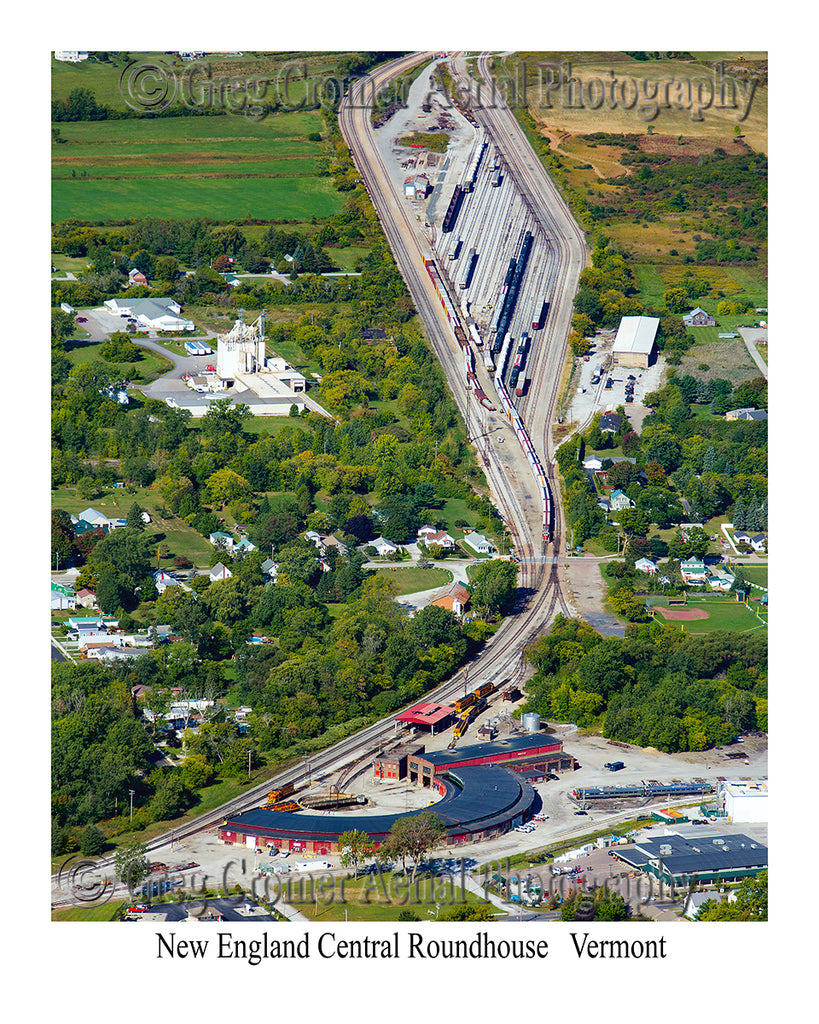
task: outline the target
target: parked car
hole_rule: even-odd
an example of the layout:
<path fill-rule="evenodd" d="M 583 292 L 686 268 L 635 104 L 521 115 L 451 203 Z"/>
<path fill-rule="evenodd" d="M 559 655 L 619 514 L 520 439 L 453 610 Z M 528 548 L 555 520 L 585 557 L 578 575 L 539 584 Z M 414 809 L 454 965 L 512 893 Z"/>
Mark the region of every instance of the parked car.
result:
<path fill-rule="evenodd" d="M 87 322 L 87 318 L 79 316 L 75 318 L 75 322 L 80 323 L 85 323 Z"/>

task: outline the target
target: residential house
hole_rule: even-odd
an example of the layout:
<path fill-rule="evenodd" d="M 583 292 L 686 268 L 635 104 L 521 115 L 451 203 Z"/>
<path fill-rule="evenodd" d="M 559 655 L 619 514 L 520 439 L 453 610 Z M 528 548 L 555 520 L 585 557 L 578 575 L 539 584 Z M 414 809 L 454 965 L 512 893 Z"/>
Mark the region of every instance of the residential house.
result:
<path fill-rule="evenodd" d="M 597 471 L 602 469 L 603 461 L 601 457 L 597 455 L 592 455 L 583 460 L 583 468 L 588 471 Z"/>
<path fill-rule="evenodd" d="M 745 420 L 768 421 L 768 414 L 767 410 L 759 410 L 751 408 L 741 408 L 726 412 L 725 417 L 726 421 Z"/>
<path fill-rule="evenodd" d="M 632 508 L 633 503 L 626 493 L 619 489 L 615 489 L 610 496 L 610 506 L 611 510 L 616 511 Z"/>
<path fill-rule="evenodd" d="M 52 611 L 59 610 L 74 610 L 77 604 L 76 595 L 71 587 L 66 587 L 58 584 L 51 582 L 50 608 Z"/>
<path fill-rule="evenodd" d="M 734 530 L 734 542 L 737 544 L 750 544 L 751 538 L 751 534 L 743 530 Z"/>
<path fill-rule="evenodd" d="M 243 537 L 233 545 L 233 551 L 234 555 L 238 553 L 243 555 L 251 552 L 257 550 L 256 546 L 245 537 Z"/>
<path fill-rule="evenodd" d="M 635 568 L 637 571 L 652 575 L 657 572 L 657 567 L 656 563 L 649 559 L 644 557 L 635 561 Z"/>
<path fill-rule="evenodd" d="M 464 535 L 462 543 L 466 544 L 476 552 L 482 554 L 491 554 L 496 551 L 495 547 L 486 537 L 479 533 L 473 531 Z"/>
<path fill-rule="evenodd" d="M 427 524 L 425 524 L 418 529 L 417 534 L 417 540 L 420 541 L 426 542 L 426 536 L 434 534 L 438 532 L 437 527 Z"/>
<path fill-rule="evenodd" d="M 467 588 L 460 583 L 456 582 L 449 586 L 445 592 L 441 596 L 430 602 L 430 604 L 448 609 L 458 616 L 461 616 L 465 610 L 470 600 L 470 594 Z"/>
<path fill-rule="evenodd" d="M 81 606 L 87 608 L 93 608 L 97 606 L 97 601 L 96 594 L 91 590 L 87 588 L 83 588 L 76 593 L 76 602 Z"/>
<path fill-rule="evenodd" d="M 381 536 L 371 541 L 367 546 L 371 546 L 375 548 L 379 556 L 385 556 L 397 554 L 399 550 L 399 546 Z"/>
<path fill-rule="evenodd" d="M 314 543 L 320 554 L 323 554 L 325 550 L 325 542 L 327 535 L 316 531 L 311 530 L 304 533 L 304 538 Z"/>
<path fill-rule="evenodd" d="M 108 517 L 94 508 L 90 507 L 78 513 L 78 521 L 83 521 L 88 524 L 93 528 L 107 528 L 110 522 Z"/>
<path fill-rule="evenodd" d="M 683 581 L 687 584 L 706 582 L 709 574 L 702 560 L 694 559 L 689 559 L 681 562 L 680 570 Z"/>
<path fill-rule="evenodd" d="M 762 552 L 766 550 L 767 540 L 765 533 L 758 533 L 750 538 L 749 543 L 754 550 L 758 552 Z"/>
<path fill-rule="evenodd" d="M 136 268 L 132 268 L 129 272 L 128 279 L 128 283 L 127 287 L 140 286 L 148 286 L 148 280 L 144 274 Z"/>
<path fill-rule="evenodd" d="M 231 578 L 233 574 L 230 569 L 225 566 L 220 560 L 211 569 L 209 573 L 209 579 L 213 582 Z"/>
<path fill-rule="evenodd" d="M 686 327 L 705 326 L 715 326 L 716 320 L 700 307 L 696 307 L 687 314 L 683 315 L 683 322 Z"/>
<path fill-rule="evenodd" d="M 209 541 L 213 546 L 225 551 L 232 552 L 234 547 L 234 541 L 231 535 L 222 531 L 215 531 L 209 535 Z"/>
<path fill-rule="evenodd" d="M 723 569 L 716 568 L 712 569 L 708 577 L 708 585 L 714 590 L 729 591 L 735 582 L 735 576 Z"/>
<path fill-rule="evenodd" d="M 623 417 L 615 413 L 605 413 L 600 419 L 598 423 L 599 429 L 603 432 L 618 433 L 621 429 L 623 425 Z"/>
<path fill-rule="evenodd" d="M 324 544 L 325 550 L 335 548 L 340 555 L 347 555 L 347 546 L 341 541 L 333 535 L 330 535 L 324 538 Z"/>
<path fill-rule="evenodd" d="M 423 542 L 428 546 L 434 545 L 446 550 L 453 550 L 456 546 L 455 539 L 445 531 L 435 531 L 437 532 L 427 534 L 422 538 Z"/>
<path fill-rule="evenodd" d="M 278 563 L 271 558 L 267 558 L 261 565 L 261 571 L 272 580 L 275 581 L 278 575 Z"/>
<path fill-rule="evenodd" d="M 597 505 L 607 513 L 611 511 L 611 506 L 610 499 L 606 497 L 598 497 Z"/>
<path fill-rule="evenodd" d="M 157 570 L 151 574 L 155 582 L 158 593 L 161 594 L 170 586 L 179 586 L 180 582 L 177 577 L 162 570 Z"/>

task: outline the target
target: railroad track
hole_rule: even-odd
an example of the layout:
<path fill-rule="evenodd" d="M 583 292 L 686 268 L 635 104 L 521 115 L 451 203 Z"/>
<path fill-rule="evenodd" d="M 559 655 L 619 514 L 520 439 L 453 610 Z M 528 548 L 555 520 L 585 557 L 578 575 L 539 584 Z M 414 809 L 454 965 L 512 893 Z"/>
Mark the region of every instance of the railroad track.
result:
<path fill-rule="evenodd" d="M 524 650 L 543 630 L 557 612 L 572 613 L 563 593 L 557 556 L 549 561 L 539 533 L 540 509 L 523 496 L 492 459 L 485 471 L 495 499 L 507 522 L 515 526 L 522 608 L 502 623 L 477 660 L 426 695 L 429 700 L 447 702 L 462 693 L 467 672 L 483 681 L 523 683 L 526 673 Z M 578 260 L 562 230 L 566 227 L 551 218 L 549 207 L 537 198 L 542 183 L 527 162 L 520 165 L 516 158 L 524 146 L 535 159 L 509 111 L 480 111 L 494 137 L 507 147 L 507 166 L 526 203 L 538 209 L 535 222 L 556 233 L 549 239 L 559 257 L 551 306 L 561 305 L 559 320 L 551 315 L 532 364 L 532 387 L 525 408 L 529 432 L 540 453 L 552 491 L 554 508 L 553 549 L 559 555 L 565 526 L 551 467 L 551 426 L 567 344 L 568 324 L 576 279 L 571 270 Z M 424 252 L 419 234 L 391 185 L 388 171 L 374 144 L 367 106 L 356 107 L 348 97 L 339 107 L 339 125 L 351 150 L 394 255 L 449 382 L 450 388 L 465 420 L 473 397 L 466 389 L 461 350 L 441 316 L 441 303 L 423 263 Z M 231 816 L 262 804 L 270 788 L 301 782 L 306 764 L 302 761 L 219 807 L 146 843 L 149 855 L 194 834 L 213 829 Z M 396 732 L 392 715 L 308 759 L 310 777 L 317 780 L 339 771 L 350 771 L 356 763 L 378 751 Z M 377 88 L 435 55 L 430 51 L 401 58 L 375 70 L 365 88 Z M 95 869 L 113 874 L 112 857 L 96 863 Z M 74 900 L 58 892 L 52 902 L 56 905 Z M 563 206 L 569 224 L 582 244 L 582 236 Z M 551 202 L 556 194 L 541 166 Z"/>

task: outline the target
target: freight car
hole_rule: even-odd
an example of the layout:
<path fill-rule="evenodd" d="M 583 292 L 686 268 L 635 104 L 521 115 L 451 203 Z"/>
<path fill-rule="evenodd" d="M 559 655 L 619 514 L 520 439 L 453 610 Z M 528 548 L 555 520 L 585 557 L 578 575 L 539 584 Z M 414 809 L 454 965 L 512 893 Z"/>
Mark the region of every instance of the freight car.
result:
<path fill-rule="evenodd" d="M 457 218 L 464 195 L 462 187 L 459 183 L 455 188 L 444 218 L 441 229 L 444 234 L 451 231 Z"/>

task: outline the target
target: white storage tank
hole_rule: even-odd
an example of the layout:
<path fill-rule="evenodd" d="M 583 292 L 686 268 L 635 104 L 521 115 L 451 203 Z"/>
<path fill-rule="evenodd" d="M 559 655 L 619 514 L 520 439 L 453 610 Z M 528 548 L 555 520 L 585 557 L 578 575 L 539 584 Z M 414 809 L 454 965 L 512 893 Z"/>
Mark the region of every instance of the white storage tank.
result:
<path fill-rule="evenodd" d="M 524 714 L 522 717 L 522 724 L 525 730 L 530 733 L 536 733 L 540 731 L 541 725 L 541 718 L 539 713 L 530 712 Z"/>

